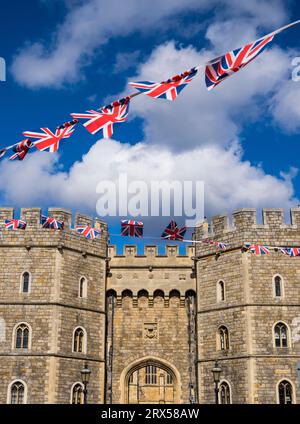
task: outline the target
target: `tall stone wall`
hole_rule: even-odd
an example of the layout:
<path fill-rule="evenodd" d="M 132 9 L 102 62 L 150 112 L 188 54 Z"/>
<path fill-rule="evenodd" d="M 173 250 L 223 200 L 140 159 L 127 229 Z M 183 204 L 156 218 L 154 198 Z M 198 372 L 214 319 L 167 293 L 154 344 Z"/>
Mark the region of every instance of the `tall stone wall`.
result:
<path fill-rule="evenodd" d="M 41 212 L 39 208 L 22 209 L 20 218 L 28 222 L 25 230 L 8 230 L 4 228 L 4 219 L 13 218 L 13 208 L 0 208 L 0 290 L 1 294 L 0 303 L 1 332 L 0 345 L 0 370 L 1 374 L 0 403 L 6 403 L 9 384 L 16 379 L 24 381 L 27 387 L 27 403 L 70 403 L 72 384 L 81 381 L 80 371 L 87 360 L 92 373 L 89 387 L 91 395 L 91 402 L 102 403 L 104 400 L 105 350 L 105 280 L 107 226 L 101 221 L 97 220 L 93 225 L 102 228 L 103 234 L 101 239 L 89 240 L 71 228 L 72 217 L 69 211 L 50 207 L 48 215 L 65 222 L 64 230 L 55 230 L 42 228 L 40 221 Z M 32 334 L 29 349 L 15 349 L 13 333 L 15 325 L 25 321 L 31 328 Z M 83 327 L 87 334 L 87 353 L 72 353 L 73 330 L 78 326 Z M 21 292 L 21 274 L 26 271 L 30 273 L 31 280 L 28 294 Z M 79 298 L 79 279 L 84 276 L 87 281 L 87 298 Z M 92 224 L 91 218 L 80 215 L 76 215 L 74 225 Z"/>
<path fill-rule="evenodd" d="M 113 311 L 109 308 L 108 321 L 114 321 L 108 332 L 108 349 L 111 353 L 111 368 L 108 377 L 108 389 L 111 380 L 112 386 L 107 398 L 113 403 L 130 402 L 136 402 L 139 396 L 139 402 L 171 402 L 188 403 L 196 401 L 195 361 L 196 357 L 195 328 L 195 306 L 193 302 L 195 291 L 195 279 L 191 272 L 193 248 L 189 247 L 187 255 L 179 256 L 177 246 L 167 246 L 165 255 L 158 255 L 155 246 L 145 246 L 145 251 L 143 255 L 137 255 L 136 246 L 125 246 L 123 255 L 117 255 L 114 246 L 109 247 L 110 263 L 110 272 L 107 283 L 108 293 L 113 294 L 114 304 Z M 144 386 L 144 375 L 139 381 L 139 393 L 132 399 L 128 398 L 128 381 L 131 373 L 148 365 L 154 365 L 173 374 L 174 393 L 166 398 L 161 393 L 161 398 L 155 397 L 154 389 L 152 394 L 148 394 L 149 387 Z M 192 294 L 188 304 L 188 293 Z"/>
<path fill-rule="evenodd" d="M 290 246 L 300 246 L 300 208 L 291 210 L 291 223 L 285 223 L 282 209 L 264 209 L 262 224 L 256 223 L 256 209 L 243 209 L 233 213 L 231 227 L 227 216 L 213 216 L 210 233 L 208 223 L 204 222 L 197 226 L 195 233 L 195 240 L 211 239 L 228 243 L 228 249 L 220 255 L 215 255 L 215 247 L 205 243 L 196 243 L 197 292 L 198 304 L 197 322 L 198 326 L 198 367 L 200 403 L 214 403 L 214 387 L 211 370 L 217 358 L 222 369 L 221 378 L 227 381 L 231 388 L 232 403 L 278 403 L 278 383 L 282 380 L 288 380 L 293 386 L 293 402 L 300 402 L 297 373 L 297 364 L 300 360 L 300 261 L 299 257 L 292 258 L 274 250 L 268 255 L 257 256 L 242 250 L 244 242 L 281 247 Z M 288 348 L 276 348 L 274 341 L 274 325 L 278 322 L 284 322 L 288 327 Z M 218 328 L 224 324 L 229 330 L 230 346 L 228 351 L 218 350 Z M 281 277 L 283 284 L 283 295 L 277 298 L 274 293 L 274 278 L 277 274 Z M 220 279 L 225 282 L 225 301 L 217 301 L 217 284 Z"/>

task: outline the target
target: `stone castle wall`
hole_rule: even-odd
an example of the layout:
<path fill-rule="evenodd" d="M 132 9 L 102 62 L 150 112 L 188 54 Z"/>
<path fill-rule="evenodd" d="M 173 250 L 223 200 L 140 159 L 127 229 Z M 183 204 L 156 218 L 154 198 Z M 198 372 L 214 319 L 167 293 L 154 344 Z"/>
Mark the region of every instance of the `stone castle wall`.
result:
<path fill-rule="evenodd" d="M 299 258 L 291 258 L 275 251 L 268 255 L 256 256 L 249 252 L 242 252 L 241 248 L 245 242 L 282 247 L 289 246 L 300 246 L 300 208 L 291 210 L 291 224 L 285 224 L 282 209 L 263 209 L 263 224 L 256 224 L 256 209 L 246 209 L 234 212 L 232 218 L 232 226 L 229 226 L 229 218 L 225 216 L 213 217 L 210 232 L 207 223 L 200 224 L 195 230 L 195 240 L 210 239 L 224 242 L 229 244 L 227 251 L 216 257 L 214 247 L 204 243 L 196 243 L 198 318 L 198 342 L 199 360 L 198 371 L 201 402 L 214 402 L 213 384 L 208 384 L 214 359 L 218 359 L 222 369 L 222 378 L 226 379 L 232 389 L 232 401 L 238 403 L 277 403 L 277 383 L 284 378 L 293 383 L 294 401 L 299 402 L 297 367 L 300 357 L 300 336 L 298 339 L 300 316 L 300 265 Z M 285 323 L 289 330 L 289 344 L 287 348 L 275 348 L 273 326 L 280 321 Z M 230 349 L 226 353 L 217 349 L 217 331 L 222 324 L 228 328 L 230 337 Z M 274 294 L 274 282 L 272 278 L 276 275 L 280 275 L 283 282 L 283 296 L 276 298 Z M 225 284 L 226 297 L 224 301 L 217 301 L 217 282 L 222 279 Z"/>
<path fill-rule="evenodd" d="M 4 228 L 3 220 L 13 217 L 13 208 L 0 208 L 0 369 L 2 380 L 0 391 L 0 403 L 6 403 L 9 383 L 19 378 L 26 383 L 28 391 L 27 403 L 70 403 L 72 384 L 81 381 L 80 371 L 86 360 L 92 372 L 89 387 L 89 402 L 100 403 L 135 402 L 136 397 L 128 392 L 139 384 L 136 391 L 140 401 L 162 401 L 214 403 L 214 388 L 211 370 L 216 359 L 222 367 L 221 378 L 230 384 L 232 403 L 277 403 L 277 384 L 284 379 L 293 385 L 293 402 L 300 402 L 297 375 L 297 365 L 300 361 L 300 258 L 291 258 L 273 250 L 270 255 L 256 256 L 242 249 L 245 242 L 281 247 L 300 246 L 300 208 L 291 209 L 291 223 L 285 223 L 282 209 L 264 209 L 262 224 L 256 222 L 256 209 L 244 209 L 234 212 L 231 219 L 226 216 L 214 216 L 210 225 L 206 222 L 197 225 L 194 236 L 195 244 L 187 247 L 186 255 L 179 255 L 178 246 L 167 246 L 164 254 L 157 255 L 157 246 L 145 246 L 144 254 L 137 254 L 137 247 L 133 245 L 124 246 L 123 254 L 117 255 L 115 246 L 107 246 L 107 226 L 103 221 L 76 214 L 74 225 L 91 225 L 103 230 L 101 239 L 88 240 L 71 228 L 72 218 L 70 211 L 50 207 L 48 215 L 64 221 L 64 230 L 43 229 L 40 224 L 41 209 L 37 208 L 22 208 L 20 218 L 28 222 L 26 230 L 9 231 Z M 13 336 L 15 325 L 25 321 L 32 329 L 31 344 L 27 350 L 15 349 Z M 164 390 L 145 387 L 145 366 L 159 367 L 159 378 L 165 379 L 168 372 L 172 378 Z M 73 330 L 78 326 L 83 327 L 87 334 L 87 352 L 75 354 L 72 349 Z M 275 348 L 273 327 L 276 322 L 286 323 L 288 332 L 288 348 Z M 229 331 L 229 350 L 221 351 L 218 341 L 218 328 L 225 325 Z M 226 251 L 217 256 L 215 246 L 200 242 L 205 239 L 229 243 Z M 29 293 L 21 293 L 21 275 L 25 270 L 32 276 Z M 281 277 L 283 286 L 282 297 L 274 296 L 274 278 L 277 274 Z M 80 277 L 87 279 L 87 298 L 78 297 Z M 225 283 L 225 300 L 217 299 L 217 286 L 220 279 Z"/>
<path fill-rule="evenodd" d="M 193 247 L 189 247 L 186 255 L 178 255 L 178 246 L 167 246 L 165 255 L 158 255 L 155 246 L 145 246 L 145 251 L 143 255 L 136 255 L 136 246 L 125 246 L 123 255 L 116 255 L 115 247 L 111 246 L 108 251 L 111 257 L 109 278 L 107 283 L 108 293 L 114 293 L 115 301 L 112 338 L 108 333 L 108 341 L 110 345 L 113 339 L 112 364 L 112 403 L 128 401 L 128 376 L 132 370 L 145 364 L 153 364 L 159 367 L 165 367 L 174 372 L 174 387 L 174 400 L 181 403 L 189 403 L 191 395 L 195 399 L 195 379 L 189 375 L 189 366 L 194 367 L 195 353 L 195 332 L 190 336 L 194 339 L 189 341 L 190 329 L 186 294 L 191 293 L 195 294 L 195 279 L 191 272 L 191 257 L 193 253 Z M 140 378 L 140 402 L 146 401 L 143 385 L 144 381 Z M 148 401 L 159 400 L 153 396 L 147 397 Z M 195 314 L 191 319 L 195 322 Z M 161 401 L 165 400 L 162 396 Z"/>
<path fill-rule="evenodd" d="M 5 331 L 0 343 L 0 369 L 2 380 L 0 391 L 0 403 L 6 403 L 8 384 L 15 379 L 21 379 L 26 383 L 28 390 L 28 403 L 69 403 L 72 384 L 81 380 L 80 372 L 86 359 L 92 371 L 90 386 L 92 396 L 91 401 L 100 402 L 104 401 L 105 319 L 105 269 L 107 226 L 98 219 L 93 225 L 103 228 L 103 239 L 89 240 L 70 228 L 72 216 L 69 211 L 53 208 L 49 209 L 48 215 L 65 222 L 64 230 L 43 229 L 40 224 L 41 209 L 37 208 L 21 209 L 21 219 L 27 222 L 26 230 L 5 230 L 3 223 L 5 219 L 13 218 L 13 208 L 0 208 L 1 237 L 0 242 L 0 314 Z M 27 349 L 16 349 L 13 343 L 13 327 L 20 322 L 26 322 L 32 329 L 31 347 Z M 78 326 L 83 326 L 87 334 L 87 353 L 72 353 L 73 330 Z M 24 271 L 30 272 L 31 278 L 29 293 L 21 293 L 21 276 Z M 79 280 L 83 275 L 87 280 L 87 298 L 78 298 Z M 75 218 L 75 225 L 91 224 L 91 218 L 78 214 Z"/>

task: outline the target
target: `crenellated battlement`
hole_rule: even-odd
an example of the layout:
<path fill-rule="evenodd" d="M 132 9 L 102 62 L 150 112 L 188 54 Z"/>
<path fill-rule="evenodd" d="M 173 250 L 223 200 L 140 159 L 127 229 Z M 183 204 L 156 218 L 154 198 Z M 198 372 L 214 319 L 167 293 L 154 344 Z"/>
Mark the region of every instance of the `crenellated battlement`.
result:
<path fill-rule="evenodd" d="M 145 245 L 142 253 L 138 253 L 137 245 L 132 244 L 128 245 L 124 245 L 122 253 L 118 255 L 115 245 L 108 245 L 108 256 L 111 258 L 120 258 L 118 259 L 127 258 L 147 258 L 151 259 L 155 258 L 162 259 L 175 258 L 177 257 L 190 259 L 194 254 L 194 245 L 189 245 L 185 247 L 185 254 L 179 254 L 179 245 L 166 245 L 163 252 L 159 254 L 158 251 L 157 245 Z"/>
<path fill-rule="evenodd" d="M 14 208 L 6 207 L 0 207 L 0 230 L 1 234 L 0 241 L 0 245 L 20 245 L 25 244 L 28 248 L 41 245 L 56 245 L 62 248 L 67 246 L 86 253 L 99 254 L 105 256 L 108 236 L 107 224 L 99 218 L 94 218 L 78 213 L 73 217 L 71 211 L 63 208 L 50 207 L 44 214 L 60 221 L 64 221 L 64 228 L 59 230 L 47 229 L 42 227 L 41 220 L 42 211 L 41 208 L 21 208 L 19 217 L 15 213 Z M 100 237 L 93 240 L 88 239 L 76 231 L 77 225 L 88 225 L 102 232 Z M 6 230 L 4 224 L 6 219 L 20 219 L 27 223 L 26 230 Z"/>
<path fill-rule="evenodd" d="M 257 210 L 254 208 L 245 208 L 233 211 L 231 218 L 231 224 L 229 215 L 223 215 L 213 216 L 210 224 L 206 221 L 201 222 L 196 226 L 194 236 L 194 241 L 200 241 L 208 238 L 217 241 L 227 243 L 234 248 L 246 242 L 268 245 L 281 246 L 300 246 L 300 207 L 296 208 L 292 208 L 290 212 L 290 222 L 285 222 L 284 213 L 284 209 L 278 208 L 268 208 L 262 209 L 262 223 L 257 223 Z M 203 243 L 196 243 L 196 254 L 200 255 L 212 253 L 216 250 L 213 246 Z"/>

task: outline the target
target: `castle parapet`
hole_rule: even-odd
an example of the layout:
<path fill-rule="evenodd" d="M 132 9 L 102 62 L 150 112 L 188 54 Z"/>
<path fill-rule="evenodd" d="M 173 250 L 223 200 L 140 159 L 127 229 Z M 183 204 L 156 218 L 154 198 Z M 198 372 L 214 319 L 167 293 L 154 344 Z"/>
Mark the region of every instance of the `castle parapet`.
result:
<path fill-rule="evenodd" d="M 228 244 L 229 248 L 237 248 L 247 242 L 251 243 L 258 244 L 282 247 L 289 246 L 300 246 L 300 207 L 291 209 L 291 222 L 285 224 L 284 215 L 284 210 L 281 208 L 266 208 L 262 210 L 262 224 L 257 223 L 256 217 L 257 213 L 256 209 L 252 208 L 246 208 L 233 211 L 232 216 L 232 226 L 229 225 L 229 217 L 225 215 L 213 216 L 211 227 L 206 220 L 196 225 L 194 236 L 194 240 L 197 242 L 207 239 Z M 216 249 L 214 245 L 207 243 L 195 243 L 196 251 L 196 256 L 211 254 L 215 253 Z"/>
<path fill-rule="evenodd" d="M 128 244 L 123 246 L 123 250 L 121 254 L 117 254 L 117 250 L 115 245 L 108 245 L 108 256 L 112 258 L 130 258 L 128 257 L 137 258 L 144 258 L 148 259 L 155 258 L 166 259 L 170 258 L 170 259 L 178 257 L 183 258 L 191 258 L 194 254 L 194 246 L 192 245 L 185 246 L 185 250 L 182 255 L 179 251 L 179 245 L 166 245 L 164 251 L 158 254 L 158 249 L 157 245 L 146 245 L 141 253 L 138 253 L 137 245 L 132 244 Z"/>
<path fill-rule="evenodd" d="M 263 209 L 262 214 L 263 212 L 263 221 L 264 225 L 275 228 L 275 229 L 285 225 L 284 218 L 284 210 L 280 208 L 276 209 Z"/>
<path fill-rule="evenodd" d="M 232 218 L 233 226 L 239 231 L 244 230 L 252 227 L 256 225 L 256 209 L 252 208 L 242 208 L 244 209 L 239 209 L 235 211 L 234 210 L 232 214 Z"/>
<path fill-rule="evenodd" d="M 70 211 L 62 208 L 49 208 L 45 215 L 64 222 L 64 228 L 57 230 L 42 228 L 41 220 L 42 208 L 21 208 L 20 216 L 14 216 L 14 208 L 2 207 L 0 210 L 0 229 L 1 233 L 0 246 L 4 244 L 12 245 L 16 244 L 20 245 L 24 244 L 28 248 L 41 245 L 58 246 L 61 248 L 68 247 L 82 251 L 84 254 L 88 253 L 97 255 L 106 256 L 106 250 L 108 235 L 107 224 L 99 218 L 94 219 L 86 215 L 78 214 L 75 217 L 75 228 L 71 228 L 72 216 Z M 101 236 L 92 240 L 86 238 L 75 230 L 77 225 L 89 225 L 101 231 Z M 4 224 L 6 219 L 14 219 L 12 218 L 24 220 L 27 223 L 26 230 L 21 229 L 14 231 L 5 229 Z"/>
<path fill-rule="evenodd" d="M 8 207 L 4 207 L 0 208 L 0 225 L 2 226 L 4 223 L 6 219 L 13 219 L 14 213 L 14 208 Z"/>
<path fill-rule="evenodd" d="M 27 222 L 27 227 L 37 227 L 40 225 L 41 217 L 41 208 L 21 208 L 20 217 L 20 219 L 26 222 Z"/>
<path fill-rule="evenodd" d="M 212 219 L 212 230 L 215 235 L 223 234 L 223 233 L 229 229 L 229 219 L 227 215 L 222 215 L 218 216 L 213 216 Z"/>
<path fill-rule="evenodd" d="M 68 229 L 72 228 L 71 227 L 72 216 L 71 211 L 67 209 L 64 209 L 52 207 L 48 209 L 49 215 L 50 216 L 57 220 L 65 222 L 64 223 L 64 227 Z"/>

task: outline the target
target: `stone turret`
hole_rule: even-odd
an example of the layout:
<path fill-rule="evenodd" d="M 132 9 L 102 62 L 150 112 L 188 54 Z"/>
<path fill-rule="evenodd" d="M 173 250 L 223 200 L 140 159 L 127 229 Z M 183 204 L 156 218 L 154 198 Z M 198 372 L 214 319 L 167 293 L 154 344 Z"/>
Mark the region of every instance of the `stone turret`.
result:
<path fill-rule="evenodd" d="M 262 209 L 262 224 L 257 223 L 255 209 L 243 209 L 232 212 L 231 224 L 228 216 L 214 216 L 209 231 L 207 222 L 200 223 L 195 230 L 195 261 L 197 270 L 198 326 L 198 385 L 207 389 L 200 392 L 200 403 L 214 403 L 213 385 L 208 383 L 211 379 L 211 369 L 214 361 L 218 360 L 222 370 L 221 377 L 224 383 L 225 398 L 235 403 L 279 403 L 279 387 L 282 381 L 289 382 L 292 394 L 291 400 L 295 403 L 300 401 L 297 386 L 297 364 L 300 359 L 299 323 L 300 309 L 300 258 L 287 256 L 273 249 L 270 254 L 256 255 L 241 249 L 245 242 L 276 247 L 300 247 L 300 208 L 293 208 L 291 212 L 291 222 L 285 223 L 283 209 Z M 215 256 L 216 246 L 200 242 L 206 239 L 227 243 L 229 247 L 220 255 Z M 282 339 L 276 329 L 278 323 L 285 326 L 286 339 Z"/>
<path fill-rule="evenodd" d="M 64 222 L 64 229 L 60 230 L 41 228 L 41 208 L 22 208 L 19 216 L 15 216 L 13 208 L 0 208 L 0 290 L 1 294 L 0 309 L 1 324 L 5 329 L 5 335 L 0 338 L 0 369 L 2 380 L 0 391 L 0 403 L 5 403 L 10 395 L 8 387 L 13 380 L 22 381 L 26 388 L 27 403 L 69 403 L 72 399 L 72 389 L 81 379 L 80 371 L 87 359 L 91 370 L 90 402 L 104 403 L 105 349 L 105 305 L 107 238 L 107 225 L 102 221 L 77 214 L 74 219 L 74 228 L 72 228 L 72 216 L 69 210 L 50 207 L 46 214 Z M 16 345 L 16 329 L 19 323 L 24 323 L 30 330 L 28 347 L 24 349 Z M 76 231 L 76 225 L 90 225 L 102 230 L 101 237 L 93 240 L 87 239 Z M 4 220 L 14 218 L 27 221 L 26 229 L 9 230 L 4 227 Z M 81 347 L 74 348 L 76 328 L 82 328 L 84 334 Z M 24 273 L 29 275 L 29 283 L 25 287 L 23 283 Z"/>
<path fill-rule="evenodd" d="M 249 208 L 247 209 L 240 209 L 233 212 L 231 218 L 232 222 L 231 226 L 228 215 L 216 216 L 212 217 L 210 228 L 212 230 L 208 232 L 208 226 L 206 222 L 199 223 L 196 227 L 194 236 L 195 240 L 199 241 L 207 239 L 228 243 L 230 248 L 240 248 L 246 242 L 258 244 L 277 246 L 300 246 L 300 208 L 292 208 L 290 215 L 292 220 L 288 223 L 285 222 L 283 209 L 262 209 L 262 224 L 258 224 L 256 219 L 257 213 L 256 209 Z M 212 245 L 202 243 L 195 244 L 196 256 L 200 256 L 208 254 L 212 254 L 216 251 Z"/>

